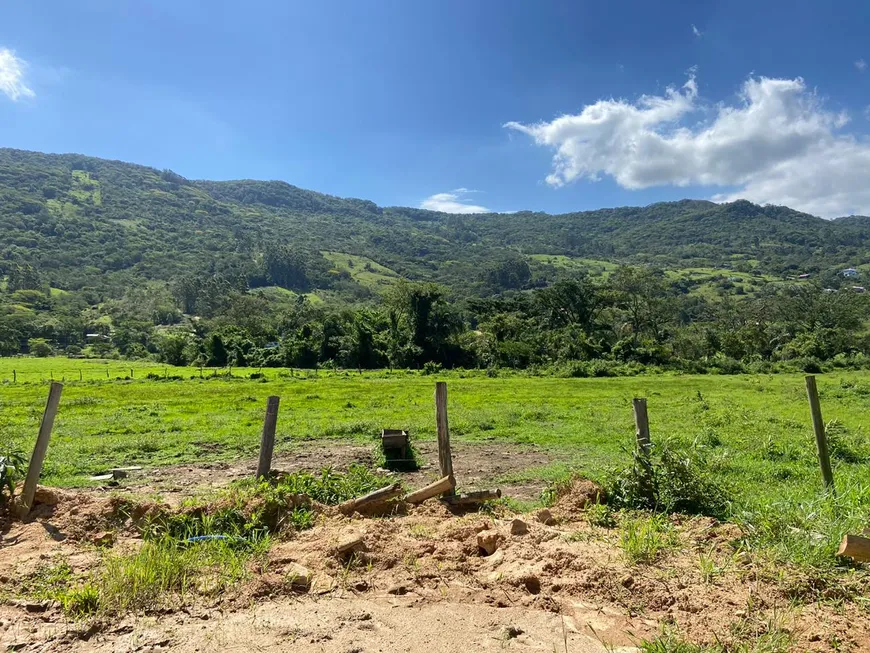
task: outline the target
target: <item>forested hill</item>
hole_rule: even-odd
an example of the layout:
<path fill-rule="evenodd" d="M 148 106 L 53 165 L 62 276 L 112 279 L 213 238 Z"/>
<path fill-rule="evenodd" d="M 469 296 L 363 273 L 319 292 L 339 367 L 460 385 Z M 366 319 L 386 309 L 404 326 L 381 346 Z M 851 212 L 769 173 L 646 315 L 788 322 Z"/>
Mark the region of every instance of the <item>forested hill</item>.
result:
<path fill-rule="evenodd" d="M 276 181 L 190 181 L 170 171 L 76 155 L 51 155 L 0 148 L 0 279 L 14 268 L 36 276 L 48 287 L 70 291 L 85 289 L 108 296 L 121 296 L 130 285 L 147 280 L 174 282 L 181 278 L 216 274 L 249 287 L 280 286 L 298 293 L 330 287 L 337 297 L 363 299 L 372 292 L 361 270 L 347 269 L 358 263 L 376 282 L 398 277 L 438 281 L 456 295 L 470 296 L 547 283 L 558 270 L 553 261 L 592 259 L 625 263 L 654 263 L 667 268 L 748 266 L 762 273 L 782 275 L 867 263 L 870 219 L 857 217 L 828 221 L 780 206 L 761 207 L 742 200 L 724 205 L 695 200 L 555 215 L 524 212 L 510 214 L 454 215 L 401 207 L 382 208 L 369 201 L 333 197 Z"/>

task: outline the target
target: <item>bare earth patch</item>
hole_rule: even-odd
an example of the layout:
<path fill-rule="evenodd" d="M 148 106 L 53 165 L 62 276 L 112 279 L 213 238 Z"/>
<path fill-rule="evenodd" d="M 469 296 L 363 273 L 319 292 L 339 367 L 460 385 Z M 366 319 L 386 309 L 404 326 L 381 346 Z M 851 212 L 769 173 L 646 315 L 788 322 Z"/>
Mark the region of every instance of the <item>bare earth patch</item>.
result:
<path fill-rule="evenodd" d="M 501 477 L 551 463 L 558 460 L 553 453 L 536 446 L 522 446 L 503 443 L 498 444 L 457 442 L 453 444 L 454 472 L 461 481 L 461 490 L 493 488 Z M 208 489 L 219 489 L 240 478 L 254 476 L 258 460 L 252 458 L 230 462 L 216 462 L 197 465 L 181 465 L 131 472 L 129 478 L 122 481 L 122 486 L 135 486 L 137 492 L 184 496 L 199 494 Z M 299 443 L 292 450 L 276 453 L 272 468 L 278 472 L 319 471 L 326 466 L 345 471 L 351 464 L 361 464 L 371 468 L 375 462 L 374 445 L 340 443 L 320 440 Z M 414 443 L 421 466 L 416 472 L 396 473 L 409 487 L 421 486 L 439 477 L 437 443 L 424 441 Z M 505 495 L 528 500 L 536 499 L 545 485 L 542 480 L 514 483 L 498 482 Z"/>
<path fill-rule="evenodd" d="M 735 552 L 730 543 L 740 534 L 735 526 L 704 518 L 672 520 L 678 543 L 653 564 L 629 565 L 621 553 L 618 531 L 592 526 L 583 519 L 582 506 L 594 496 L 594 486 L 579 482 L 573 495 L 584 500 L 561 500 L 554 509 L 556 523 L 547 525 L 532 515 L 520 516 L 524 529 L 514 523 L 515 515 L 453 514 L 435 500 L 386 518 L 343 517 L 335 508 L 320 507 L 315 527 L 275 541 L 266 561 L 250 568 L 248 579 L 218 596 L 181 596 L 177 606 L 147 613 L 77 622 L 66 617 L 57 605 L 16 598 L 17 583 L 49 565 L 66 562 L 78 576 L 98 572 L 103 553 L 93 542 L 116 551 L 133 550 L 142 543 L 131 523 L 155 505 L 146 503 L 130 514 L 121 499 L 88 492 L 56 492 L 57 505 L 40 504 L 28 523 L 6 522 L 0 530 L 0 622 L 0 649 L 20 651 L 325 651 L 339 653 L 389 651 L 417 653 L 515 649 L 530 651 L 566 651 L 577 653 L 633 650 L 638 641 L 671 625 L 696 642 L 727 641 L 749 630 L 781 629 L 793 638 L 795 651 L 870 651 L 870 623 L 856 602 L 793 604 L 766 564 Z M 352 534 L 363 540 L 351 555 L 337 553 L 337 545 Z M 706 578 L 698 564 L 700 554 L 713 558 L 718 572 Z M 310 572 L 310 584 L 302 591 L 297 583 L 300 565 Z M 487 556 L 480 547 L 484 536 L 497 547 Z"/>

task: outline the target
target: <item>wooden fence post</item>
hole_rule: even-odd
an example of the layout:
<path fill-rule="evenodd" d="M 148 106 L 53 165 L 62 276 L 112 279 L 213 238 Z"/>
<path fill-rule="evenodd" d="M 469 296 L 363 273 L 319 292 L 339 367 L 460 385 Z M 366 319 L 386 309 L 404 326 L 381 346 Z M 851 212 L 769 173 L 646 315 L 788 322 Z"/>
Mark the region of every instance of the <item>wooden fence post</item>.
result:
<path fill-rule="evenodd" d="M 257 473 L 257 478 L 268 478 L 270 473 L 273 454 L 279 404 L 280 397 L 276 396 L 270 396 L 267 401 L 267 406 L 262 433 L 258 466 Z"/>
<path fill-rule="evenodd" d="M 79 373 L 80 377 L 80 381 L 83 381 L 83 372 L 80 368 Z"/>
<path fill-rule="evenodd" d="M 647 402 L 645 398 L 635 398 L 632 400 L 636 430 L 636 438 L 638 450 L 641 455 L 647 462 L 649 461 L 651 445 L 647 408 Z"/>
<path fill-rule="evenodd" d="M 30 461 L 23 491 L 19 499 L 18 512 L 19 517 L 23 519 L 28 515 L 32 505 L 37 485 L 40 477 L 61 395 L 63 386 L 59 383 L 52 383 L 37 439 Z"/>
<path fill-rule="evenodd" d="M 826 489 L 833 489 L 834 482 L 827 442 L 825 424 L 822 417 L 820 403 L 815 376 L 810 375 L 805 378 L 807 392 L 812 418 L 821 470 L 824 483 Z"/>
<path fill-rule="evenodd" d="M 643 486 L 642 490 L 652 507 L 656 501 L 656 494 L 653 479 L 653 471 L 651 459 L 651 443 L 647 407 L 647 400 L 643 398 L 633 398 L 632 402 L 636 431 L 637 459 L 643 470 Z"/>
<path fill-rule="evenodd" d="M 446 382 L 436 382 L 435 396 L 436 412 L 436 419 L 439 459 L 440 469 L 442 477 L 453 477 L 452 457 L 450 444 L 447 411 L 447 387 Z M 453 494 L 455 490 L 451 489 L 444 494 L 448 496 Z"/>
<path fill-rule="evenodd" d="M 16 383 L 17 381 L 17 374 L 16 370 L 13 369 L 13 383 Z"/>

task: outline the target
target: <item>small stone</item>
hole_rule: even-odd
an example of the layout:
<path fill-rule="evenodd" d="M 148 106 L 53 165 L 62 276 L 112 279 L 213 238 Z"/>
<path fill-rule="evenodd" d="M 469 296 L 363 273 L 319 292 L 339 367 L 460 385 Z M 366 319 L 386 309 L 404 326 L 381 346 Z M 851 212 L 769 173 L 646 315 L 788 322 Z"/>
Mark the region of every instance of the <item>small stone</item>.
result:
<path fill-rule="evenodd" d="M 493 530 L 484 530 L 477 534 L 477 544 L 480 551 L 487 556 L 492 555 L 498 549 L 500 541 L 502 538 L 501 534 L 497 531 Z"/>
<path fill-rule="evenodd" d="M 538 511 L 536 515 L 538 521 L 546 525 L 555 525 L 556 521 L 552 514 L 549 510 L 545 508 Z"/>
<path fill-rule="evenodd" d="M 92 536 L 91 541 L 94 545 L 102 547 L 106 547 L 110 546 L 114 543 L 115 539 L 115 534 L 110 531 L 102 531 L 97 533 Z"/>
<path fill-rule="evenodd" d="M 32 613 L 39 613 L 44 612 L 47 608 L 47 602 L 25 602 L 24 607 L 27 612 Z"/>
<path fill-rule="evenodd" d="M 400 583 L 398 583 L 391 586 L 387 589 L 387 593 L 393 595 L 399 595 L 399 596 L 407 594 L 408 590 L 407 586 Z"/>
<path fill-rule="evenodd" d="M 33 505 L 42 504 L 40 505 L 55 506 L 59 502 L 59 498 L 56 492 L 48 488 L 41 486 L 37 486 L 34 496 Z"/>
<path fill-rule="evenodd" d="M 633 587 L 635 582 L 634 578 L 630 575 L 627 575 L 620 580 L 620 584 L 627 589 Z"/>
<path fill-rule="evenodd" d="M 307 568 L 297 563 L 292 563 L 288 565 L 285 573 L 291 587 L 295 591 L 306 592 L 310 589 L 312 578 L 312 572 Z"/>
<path fill-rule="evenodd" d="M 821 635 L 817 633 L 813 633 L 808 638 L 810 642 L 817 642 L 821 640 Z"/>
<path fill-rule="evenodd" d="M 339 554 L 346 554 L 354 552 L 364 551 L 366 548 L 362 535 L 356 532 L 347 532 L 340 538 L 335 550 Z"/>
<path fill-rule="evenodd" d="M 745 617 L 747 615 L 747 611 L 745 610 L 738 610 L 734 613 L 736 617 L 741 618 Z"/>
<path fill-rule="evenodd" d="M 519 535 L 524 535 L 528 533 L 528 525 L 523 520 L 519 519 L 514 519 L 511 523 L 510 531 L 512 535 L 518 536 Z"/>

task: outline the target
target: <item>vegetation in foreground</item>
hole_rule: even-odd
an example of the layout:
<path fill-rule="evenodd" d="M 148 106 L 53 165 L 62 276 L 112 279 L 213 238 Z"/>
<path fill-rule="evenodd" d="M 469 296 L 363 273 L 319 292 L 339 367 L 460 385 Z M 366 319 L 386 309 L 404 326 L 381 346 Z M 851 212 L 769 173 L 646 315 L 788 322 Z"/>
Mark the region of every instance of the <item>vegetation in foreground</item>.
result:
<path fill-rule="evenodd" d="M 312 501 L 327 505 L 335 505 L 391 483 L 392 479 L 374 473 L 364 467 L 352 466 L 345 474 L 326 468 L 317 474 L 299 472 L 268 481 L 240 481 L 211 497 L 200 497 L 189 500 L 178 510 L 163 509 L 146 515 L 133 523 L 144 539 L 143 545 L 130 554 L 103 550 L 100 565 L 88 575 L 77 577 L 65 561 L 44 565 L 35 574 L 20 580 L 15 593 L 32 599 L 58 601 L 66 613 L 73 618 L 89 617 L 95 614 L 119 615 L 131 612 L 151 612 L 161 608 L 177 606 L 187 596 L 214 598 L 226 593 L 252 577 L 252 568 L 265 567 L 272 537 L 310 528 L 315 517 Z M 114 503 L 119 517 L 129 517 L 134 507 L 130 500 L 120 498 Z"/>

